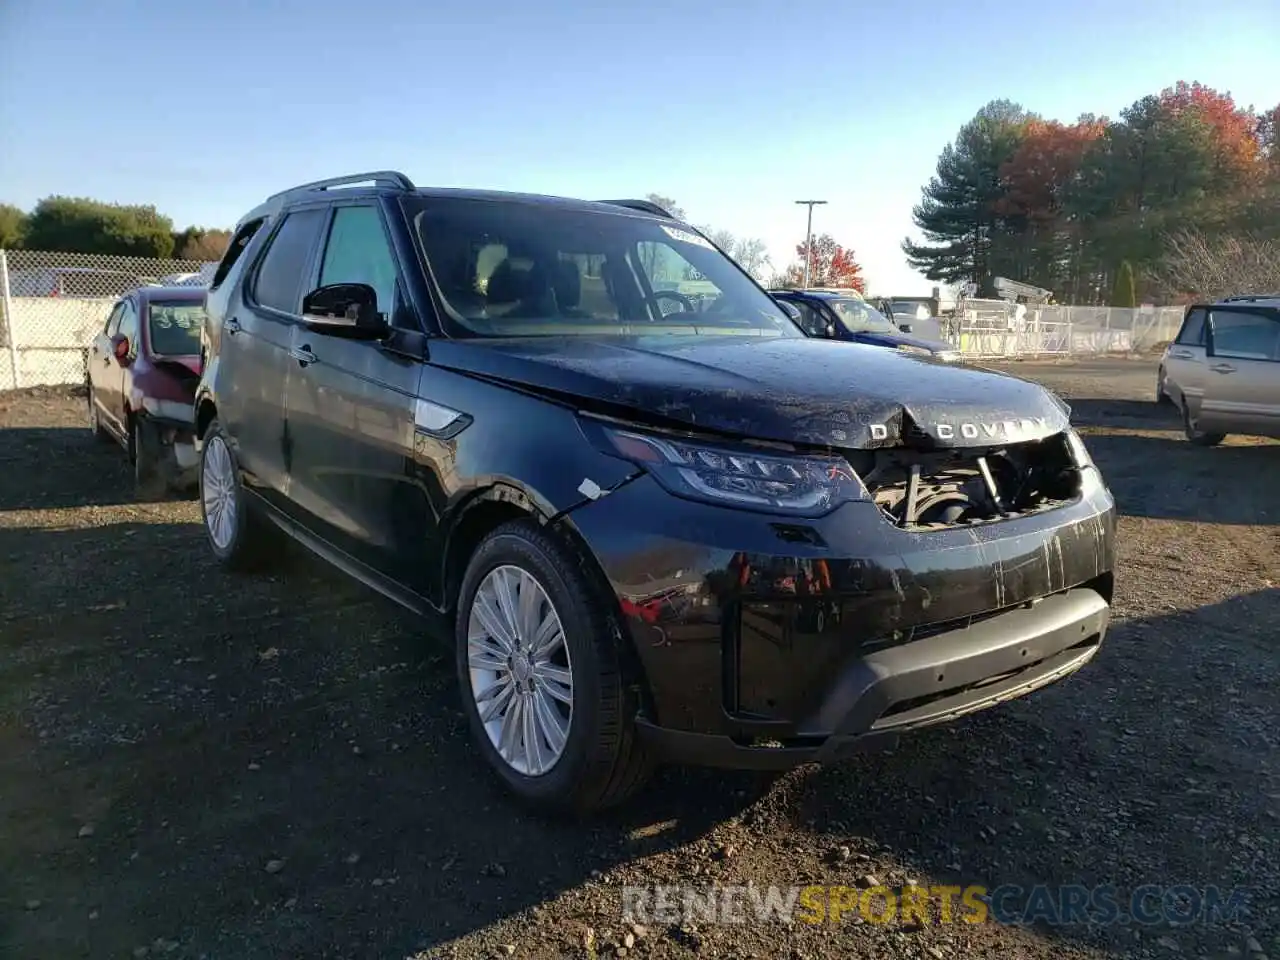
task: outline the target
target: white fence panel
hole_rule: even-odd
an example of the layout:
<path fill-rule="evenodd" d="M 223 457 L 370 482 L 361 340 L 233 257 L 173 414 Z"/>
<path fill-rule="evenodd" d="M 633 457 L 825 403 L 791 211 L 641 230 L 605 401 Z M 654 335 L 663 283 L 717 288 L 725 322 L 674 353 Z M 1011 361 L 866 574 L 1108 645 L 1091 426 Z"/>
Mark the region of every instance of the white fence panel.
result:
<path fill-rule="evenodd" d="M 0 390 L 22 387 L 85 383 L 85 353 L 96 332 L 101 329 L 113 303 L 125 292 L 147 284 L 205 285 L 215 264 L 195 261 L 165 260 L 54 252 L 0 250 Z"/>

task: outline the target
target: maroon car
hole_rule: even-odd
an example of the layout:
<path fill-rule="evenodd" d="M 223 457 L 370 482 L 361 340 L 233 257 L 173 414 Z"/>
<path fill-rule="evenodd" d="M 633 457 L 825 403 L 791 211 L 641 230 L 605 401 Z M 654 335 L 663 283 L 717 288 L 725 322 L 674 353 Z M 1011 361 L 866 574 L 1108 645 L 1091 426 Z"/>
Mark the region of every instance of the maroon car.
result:
<path fill-rule="evenodd" d="M 203 287 L 142 287 L 124 295 L 112 308 L 104 326 L 90 345 L 87 360 L 88 403 L 91 427 L 98 438 L 115 440 L 129 452 L 139 496 L 156 497 L 171 491 L 190 490 L 195 484 L 197 459 L 193 448 L 194 392 L 200 376 L 200 335 L 205 315 Z"/>

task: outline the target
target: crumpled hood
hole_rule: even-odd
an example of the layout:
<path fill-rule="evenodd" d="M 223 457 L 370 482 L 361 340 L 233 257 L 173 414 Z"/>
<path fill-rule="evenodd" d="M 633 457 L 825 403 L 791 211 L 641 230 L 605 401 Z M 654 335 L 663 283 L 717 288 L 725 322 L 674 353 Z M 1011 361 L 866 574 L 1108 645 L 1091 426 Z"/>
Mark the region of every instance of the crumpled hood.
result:
<path fill-rule="evenodd" d="M 751 438 L 811 445 L 865 448 L 895 445 L 902 441 L 949 446 L 979 446 L 1045 437 L 1063 430 L 1069 422 L 1069 408 L 1039 385 L 1013 376 L 950 364 L 927 357 L 853 343 L 813 339 L 718 336 L 595 337 L 571 336 L 437 341 L 432 344 L 432 364 L 465 373 L 577 399 L 589 410 L 594 402 L 634 411 L 638 419 L 647 418 Z"/>

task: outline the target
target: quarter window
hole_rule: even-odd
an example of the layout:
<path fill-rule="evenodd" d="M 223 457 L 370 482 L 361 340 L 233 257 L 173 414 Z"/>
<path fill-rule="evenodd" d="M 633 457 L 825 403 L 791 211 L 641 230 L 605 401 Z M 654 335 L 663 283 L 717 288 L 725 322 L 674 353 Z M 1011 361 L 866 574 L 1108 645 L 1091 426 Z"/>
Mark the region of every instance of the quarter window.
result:
<path fill-rule="evenodd" d="M 823 320 L 817 308 L 808 303 L 800 301 L 791 301 L 801 314 L 799 324 L 806 333 L 814 337 L 827 337 L 827 325 Z"/>
<path fill-rule="evenodd" d="M 1195 309 L 1188 314 L 1185 320 L 1176 342 L 1182 345 L 1191 346 L 1203 346 L 1205 342 L 1205 323 L 1206 315 L 1204 309 Z"/>
<path fill-rule="evenodd" d="M 315 240 L 319 232 L 325 211 L 320 209 L 295 211 L 287 216 L 270 242 L 258 270 L 253 287 L 253 297 L 260 306 L 295 315 L 299 313 L 304 273 L 307 269 Z"/>
<path fill-rule="evenodd" d="M 109 314 L 104 329 L 104 333 L 109 337 L 114 336 L 118 330 L 124 307 L 124 303 L 117 303 Z"/>
<path fill-rule="evenodd" d="M 224 255 L 216 268 L 210 283 L 210 289 L 215 290 L 219 288 L 240 258 L 250 242 L 264 223 L 266 219 L 257 219 L 246 224 L 240 228 L 230 242 Z"/>
<path fill-rule="evenodd" d="M 136 357 L 138 350 L 138 339 L 140 331 L 139 318 L 136 308 L 131 301 L 126 301 L 123 306 L 118 328 L 118 332 L 128 339 L 130 357 Z"/>

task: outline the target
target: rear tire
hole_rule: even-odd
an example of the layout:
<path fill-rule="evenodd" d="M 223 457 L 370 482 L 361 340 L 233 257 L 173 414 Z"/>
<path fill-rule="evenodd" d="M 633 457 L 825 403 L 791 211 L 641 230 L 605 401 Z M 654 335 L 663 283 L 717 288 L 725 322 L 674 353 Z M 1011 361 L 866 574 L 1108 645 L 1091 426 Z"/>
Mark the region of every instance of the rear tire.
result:
<path fill-rule="evenodd" d="M 152 429 L 141 418 L 133 417 L 130 421 L 130 431 L 128 449 L 134 473 L 135 494 L 140 500 L 153 501 L 164 499 L 168 491 L 168 486 L 161 462 L 161 453 Z"/>
<path fill-rule="evenodd" d="M 225 568 L 239 572 L 257 571 L 267 565 L 278 552 L 278 534 L 270 522 L 251 509 L 243 484 L 239 467 L 230 443 L 219 422 L 215 419 L 209 425 L 204 436 L 199 475 L 199 497 L 207 540 L 214 555 Z"/>
<path fill-rule="evenodd" d="M 1220 444 L 1226 437 L 1226 433 L 1215 433 L 1200 431 L 1194 426 L 1189 412 L 1184 408 L 1183 414 L 1184 434 L 1189 442 L 1198 446 L 1211 447 Z"/>
<path fill-rule="evenodd" d="M 594 585 L 571 550 L 532 522 L 521 520 L 502 525 L 483 540 L 470 559 L 460 590 L 455 633 L 459 687 L 473 740 L 504 787 L 525 803 L 547 812 L 585 814 L 623 803 L 646 782 L 654 766 L 634 726 L 640 696 L 626 667 L 625 635 L 602 590 Z"/>

